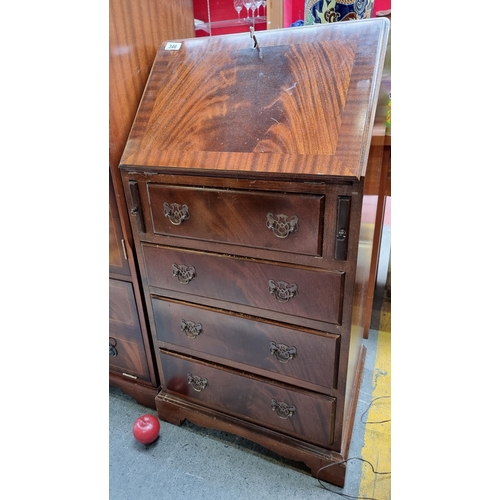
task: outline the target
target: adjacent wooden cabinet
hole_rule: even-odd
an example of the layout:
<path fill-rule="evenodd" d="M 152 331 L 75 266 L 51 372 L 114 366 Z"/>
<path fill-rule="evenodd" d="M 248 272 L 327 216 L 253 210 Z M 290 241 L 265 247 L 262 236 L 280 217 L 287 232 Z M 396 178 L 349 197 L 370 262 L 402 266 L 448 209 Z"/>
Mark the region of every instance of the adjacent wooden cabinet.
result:
<path fill-rule="evenodd" d="M 128 256 L 133 255 L 127 248 L 117 205 L 113 182 L 110 177 L 109 204 L 109 250 L 110 254 L 109 263 L 110 267 L 109 290 L 109 341 L 110 371 L 109 375 L 110 383 L 118 387 L 146 406 L 155 408 L 154 399 L 158 391 L 158 378 L 145 316 L 141 292 L 137 279 L 136 268 Z"/>
<path fill-rule="evenodd" d="M 374 236 L 375 212 L 364 188 L 370 146 L 390 23 L 383 18 L 260 32 L 256 48 L 247 34 L 166 41 L 160 46 L 120 163 L 122 178 L 161 389 L 155 400 L 160 418 L 179 425 L 185 420 L 240 435 L 294 460 L 304 461 L 317 477 L 341 486 L 344 480 L 348 453 L 365 355 L 362 342 L 367 312 L 367 293 Z"/>
<path fill-rule="evenodd" d="M 136 257 L 118 166 L 135 114 L 158 48 L 163 40 L 173 37 L 194 37 L 192 0 L 140 0 L 109 0 L 109 225 L 109 351 L 110 361 L 109 382 L 134 398 L 143 405 L 155 408 L 155 397 L 159 389 L 159 380 L 155 357 L 152 353 L 151 337 L 137 270 Z"/>

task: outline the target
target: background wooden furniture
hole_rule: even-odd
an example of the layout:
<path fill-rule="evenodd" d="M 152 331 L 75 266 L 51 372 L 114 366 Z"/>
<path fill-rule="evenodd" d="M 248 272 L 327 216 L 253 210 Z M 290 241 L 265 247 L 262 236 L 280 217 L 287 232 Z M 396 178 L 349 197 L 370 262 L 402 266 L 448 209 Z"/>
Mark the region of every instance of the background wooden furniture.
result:
<path fill-rule="evenodd" d="M 374 240 L 370 268 L 370 275 L 368 283 L 368 289 L 364 330 L 364 338 L 368 338 L 375 294 L 380 257 L 382 235 L 386 205 L 386 198 L 391 195 L 391 136 L 387 134 L 386 123 L 388 104 L 391 88 L 391 35 L 389 31 L 389 35 L 375 119 L 373 128 L 368 161 L 365 188 L 366 196 L 372 196 L 372 205 L 375 215 Z M 385 17 L 390 21 L 390 10 L 377 12 L 377 17 Z"/>
<path fill-rule="evenodd" d="M 194 36 L 192 0 L 143 0 L 139 2 L 132 0 L 109 0 L 109 169 L 110 267 L 109 298 L 110 302 L 109 333 L 110 364 L 109 381 L 142 404 L 154 408 L 159 385 L 157 369 L 151 346 L 151 339 L 137 272 L 136 259 L 118 166 L 131 126 L 159 44 L 168 38 L 189 37 Z"/>
<path fill-rule="evenodd" d="M 374 126 L 374 134 L 372 137 L 368 162 L 365 189 L 366 195 L 372 197 L 372 209 L 375 213 L 374 230 L 374 237 L 370 268 L 370 275 L 368 283 L 368 290 L 364 328 L 364 338 L 368 338 L 371 321 L 376 288 L 381 246 L 382 235 L 387 196 L 391 196 L 391 136 L 385 135 L 385 119 L 384 126 L 378 130 Z M 385 95 L 382 91 L 381 95 Z"/>
<path fill-rule="evenodd" d="M 155 400 L 160 418 L 179 425 L 184 419 L 244 436 L 294 460 L 304 461 L 316 476 L 342 486 L 346 464 L 332 466 L 347 458 L 364 360 L 363 336 L 375 221 L 371 195 L 363 195 L 367 163 L 388 34 L 388 20 L 376 19 L 283 30 L 260 31 L 258 49 L 246 35 L 230 35 L 209 40 L 183 40 L 160 47 L 120 164 L 162 389 Z"/>

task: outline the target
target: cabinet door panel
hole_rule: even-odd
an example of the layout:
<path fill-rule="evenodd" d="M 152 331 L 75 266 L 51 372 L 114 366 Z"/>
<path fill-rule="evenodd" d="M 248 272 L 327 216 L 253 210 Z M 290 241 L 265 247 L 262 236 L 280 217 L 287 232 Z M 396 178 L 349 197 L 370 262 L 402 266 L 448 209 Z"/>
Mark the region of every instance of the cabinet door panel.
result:
<path fill-rule="evenodd" d="M 117 204 L 113 188 L 111 177 L 110 176 L 109 183 L 109 270 L 112 272 L 124 275 L 130 275 L 130 270 L 128 262 L 125 258 L 125 255 L 123 247 L 123 233 L 121 228 Z"/>

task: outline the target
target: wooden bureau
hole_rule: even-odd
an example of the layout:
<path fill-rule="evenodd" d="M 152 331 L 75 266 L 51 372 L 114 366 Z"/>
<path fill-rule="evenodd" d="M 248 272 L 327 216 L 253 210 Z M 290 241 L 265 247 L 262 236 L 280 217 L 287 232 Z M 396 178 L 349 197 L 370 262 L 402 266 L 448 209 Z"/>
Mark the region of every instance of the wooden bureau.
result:
<path fill-rule="evenodd" d="M 346 465 L 337 463 L 347 458 L 365 354 L 362 342 L 374 227 L 373 210 L 364 210 L 364 177 L 389 27 L 386 19 L 369 20 L 259 32 L 256 48 L 249 34 L 197 39 L 167 40 L 160 46 L 121 161 L 120 166 L 161 383 L 155 406 L 161 419 L 180 425 L 186 418 L 196 424 L 238 434 L 291 459 L 305 462 L 315 476 L 343 487 Z"/>

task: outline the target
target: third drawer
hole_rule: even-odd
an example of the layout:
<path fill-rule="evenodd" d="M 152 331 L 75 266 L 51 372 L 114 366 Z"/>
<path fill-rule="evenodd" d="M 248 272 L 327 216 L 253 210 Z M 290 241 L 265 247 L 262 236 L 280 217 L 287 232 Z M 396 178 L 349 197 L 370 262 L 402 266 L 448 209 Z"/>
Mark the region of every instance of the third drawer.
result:
<path fill-rule="evenodd" d="M 187 304 L 156 297 L 152 299 L 157 338 L 163 348 L 178 350 L 199 357 L 211 356 L 214 361 L 320 392 L 332 394 L 337 384 L 338 356 L 340 336 L 333 334 L 323 334 L 254 318 Z"/>

